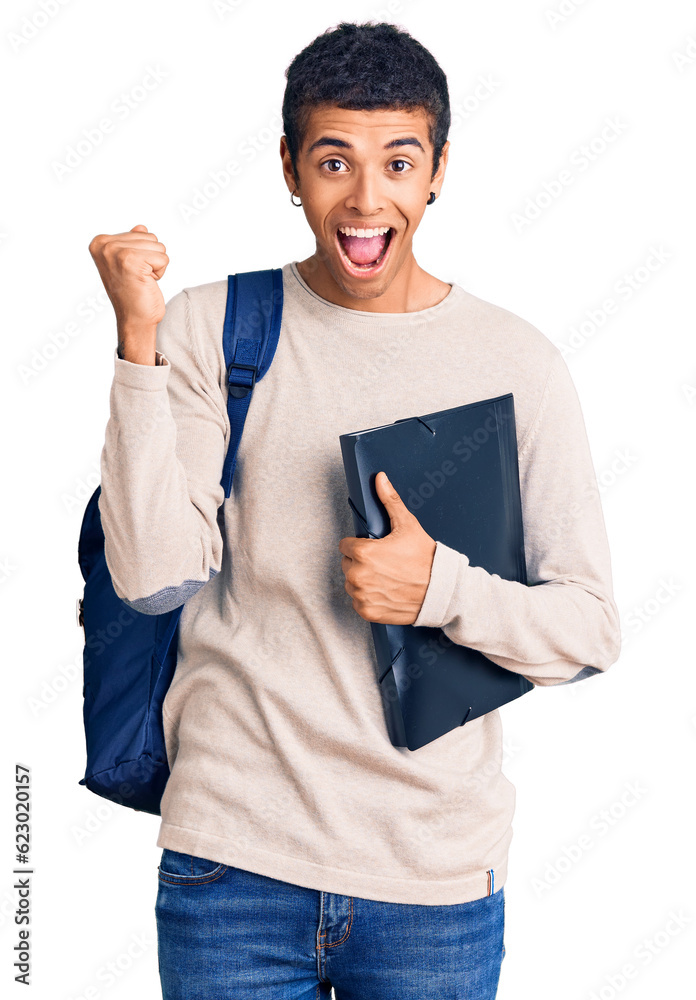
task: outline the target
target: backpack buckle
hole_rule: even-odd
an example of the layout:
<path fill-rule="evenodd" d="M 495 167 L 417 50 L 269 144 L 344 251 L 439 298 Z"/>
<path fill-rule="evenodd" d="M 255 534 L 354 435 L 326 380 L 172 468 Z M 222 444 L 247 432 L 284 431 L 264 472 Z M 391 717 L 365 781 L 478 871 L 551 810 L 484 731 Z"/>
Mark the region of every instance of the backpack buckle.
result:
<path fill-rule="evenodd" d="M 78 598 L 76 604 L 76 612 L 77 624 L 83 628 L 85 645 L 87 642 L 86 628 L 84 620 L 84 598 Z"/>
<path fill-rule="evenodd" d="M 227 371 L 227 376 L 228 386 L 230 394 L 237 398 L 242 398 L 248 394 L 253 388 L 256 382 L 259 368 L 255 365 L 244 364 L 232 361 L 228 366 Z M 248 370 L 252 372 L 252 379 L 251 384 L 240 382 L 232 382 L 232 368 Z"/>

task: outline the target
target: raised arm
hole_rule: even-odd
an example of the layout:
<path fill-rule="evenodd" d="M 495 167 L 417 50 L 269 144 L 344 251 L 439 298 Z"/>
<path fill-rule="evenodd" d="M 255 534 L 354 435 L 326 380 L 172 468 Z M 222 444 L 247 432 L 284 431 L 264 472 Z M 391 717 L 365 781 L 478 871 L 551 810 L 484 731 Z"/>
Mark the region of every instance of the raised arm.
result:
<path fill-rule="evenodd" d="M 130 315 L 127 304 L 128 279 L 123 277 L 123 264 L 105 272 L 112 282 L 108 291 L 116 308 L 120 344 L 114 353 L 114 374 L 110 395 L 110 411 L 101 458 L 101 487 L 99 507 L 105 539 L 105 557 L 117 595 L 137 611 L 155 615 L 180 606 L 221 569 L 223 541 L 216 516 L 225 496 L 220 482 L 229 428 L 222 389 L 201 361 L 189 296 L 181 290 L 162 308 L 163 314 L 152 331 L 148 326 L 144 299 Z M 144 265 L 130 254 L 137 281 L 145 282 Z M 155 264 L 150 243 L 140 249 Z M 149 279 L 161 296 L 155 276 Z M 154 294 L 149 305 L 157 305 Z"/>

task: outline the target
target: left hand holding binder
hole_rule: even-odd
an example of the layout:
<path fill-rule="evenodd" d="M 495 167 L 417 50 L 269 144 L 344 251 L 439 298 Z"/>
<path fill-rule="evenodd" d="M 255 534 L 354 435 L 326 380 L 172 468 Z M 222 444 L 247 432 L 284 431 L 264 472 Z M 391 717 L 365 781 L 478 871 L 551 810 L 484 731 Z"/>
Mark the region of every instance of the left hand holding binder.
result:
<path fill-rule="evenodd" d="M 398 625 L 412 624 L 417 618 L 427 590 L 436 546 L 435 540 L 423 529 L 415 515 L 409 510 L 385 474 L 382 470 L 374 479 L 377 493 L 389 516 L 391 524 L 390 533 L 381 538 L 344 537 L 338 547 L 343 556 L 341 565 L 345 578 L 345 589 L 352 599 L 354 608 L 361 617 L 370 622 Z"/>

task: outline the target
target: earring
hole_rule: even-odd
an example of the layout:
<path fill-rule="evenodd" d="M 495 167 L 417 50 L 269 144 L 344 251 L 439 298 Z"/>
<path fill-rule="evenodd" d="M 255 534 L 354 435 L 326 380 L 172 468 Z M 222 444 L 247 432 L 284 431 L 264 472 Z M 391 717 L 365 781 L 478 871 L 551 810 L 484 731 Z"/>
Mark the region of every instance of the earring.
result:
<path fill-rule="evenodd" d="M 436 199 L 435 191 L 434 193 L 431 190 L 429 198 L 426 203 L 426 205 L 430 205 L 433 204 Z"/>
<path fill-rule="evenodd" d="M 292 204 L 296 207 L 301 207 L 302 204 L 301 199 L 297 204 L 294 200 L 294 197 L 297 192 L 298 191 L 293 191 L 291 194 L 291 200 Z"/>

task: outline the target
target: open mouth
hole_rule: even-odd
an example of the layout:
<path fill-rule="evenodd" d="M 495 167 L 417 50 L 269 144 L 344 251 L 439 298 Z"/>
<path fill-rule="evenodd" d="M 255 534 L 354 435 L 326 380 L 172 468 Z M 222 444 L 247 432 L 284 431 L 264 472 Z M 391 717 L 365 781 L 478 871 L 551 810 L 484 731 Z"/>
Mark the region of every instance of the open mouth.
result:
<path fill-rule="evenodd" d="M 394 232 L 393 228 L 389 228 L 386 234 L 369 237 L 347 236 L 337 229 L 337 239 L 341 252 L 341 257 L 348 271 L 353 274 L 374 274 L 379 270 L 387 259 Z"/>

